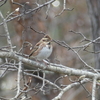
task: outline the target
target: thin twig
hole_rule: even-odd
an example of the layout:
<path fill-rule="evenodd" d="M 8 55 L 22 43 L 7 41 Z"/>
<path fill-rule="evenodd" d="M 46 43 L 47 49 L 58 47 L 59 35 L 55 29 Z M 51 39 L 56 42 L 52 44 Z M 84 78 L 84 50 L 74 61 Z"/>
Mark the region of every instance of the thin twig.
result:
<path fill-rule="evenodd" d="M 8 29 L 6 22 L 6 21 L 3 16 L 1 12 L 0 11 L 0 15 L 3 20 L 4 24 L 5 31 L 7 35 L 7 40 L 8 44 L 10 47 L 10 51 L 13 52 L 12 45 L 9 32 Z"/>
<path fill-rule="evenodd" d="M 34 12 L 42 8 L 43 7 L 48 5 L 49 4 L 53 3 L 55 0 L 51 0 L 45 3 L 40 5 L 40 6 L 30 10 L 26 12 L 20 14 L 16 16 L 10 18 L 6 20 L 6 23 L 10 21 L 20 17 L 26 14 L 28 14 L 32 12 Z M 1 25 L 3 25 L 5 23 L 3 22 L 1 23 L 0 24 Z"/>
<path fill-rule="evenodd" d="M 46 7 L 48 7 L 46 13 L 46 18 L 47 20 L 48 16 L 50 8 L 50 4 Z"/>
<path fill-rule="evenodd" d="M 60 16 L 64 11 L 71 11 L 75 8 L 69 9 L 71 8 L 66 8 L 66 0 L 64 0 L 63 7 L 62 11 L 54 17 Z"/>
<path fill-rule="evenodd" d="M 22 91 L 18 94 L 17 98 L 21 97 L 19 96 L 23 94 L 21 93 L 25 93 L 25 91 L 28 92 L 28 91 L 26 91 L 28 89 L 31 84 L 32 80 L 32 77 L 29 77 L 28 80 L 27 85 L 25 85 Z"/>
<path fill-rule="evenodd" d="M 59 86 L 46 79 L 44 79 L 44 81 L 51 85 L 59 90 L 62 90 Z M 39 76 L 34 75 L 29 73 L 24 72 L 25 75 L 31 76 L 41 80 L 43 80 L 43 78 Z"/>
<path fill-rule="evenodd" d="M 8 0 L 4 0 L 4 1 L 0 6 L 0 7 L 4 5 L 7 1 Z"/>
<path fill-rule="evenodd" d="M 79 82 L 84 89 L 88 94 L 88 98 L 89 97 L 91 96 L 92 98 L 92 94 L 86 89 L 88 88 L 85 88 L 85 87 L 81 82 L 80 80 Z"/>
<path fill-rule="evenodd" d="M 18 97 L 20 93 L 20 85 L 21 73 L 21 69 L 22 63 L 20 59 L 19 64 L 18 72 L 17 81 L 17 92 L 15 97 L 13 98 L 18 98 Z"/>
<path fill-rule="evenodd" d="M 63 89 L 62 90 L 56 97 L 51 100 L 61 100 L 62 95 L 70 89 L 76 86 L 79 86 L 81 84 L 78 82 L 74 82 L 76 83 L 71 83 L 73 84 L 68 85 Z M 81 82 L 82 84 L 88 82 L 88 80 L 82 80 Z"/>
<path fill-rule="evenodd" d="M 41 87 L 40 90 L 44 92 L 42 93 L 45 94 L 45 91 L 43 89 L 45 85 L 45 72 L 43 72 L 43 82 Z"/>
<path fill-rule="evenodd" d="M 78 57 L 85 65 L 87 67 L 91 69 L 95 72 L 97 73 L 99 72 L 85 62 L 78 53 L 79 52 L 77 52 L 73 49 L 66 43 L 63 41 L 62 42 L 63 44 L 74 52 Z M 100 38 L 100 37 L 99 36 L 99 38 Z"/>

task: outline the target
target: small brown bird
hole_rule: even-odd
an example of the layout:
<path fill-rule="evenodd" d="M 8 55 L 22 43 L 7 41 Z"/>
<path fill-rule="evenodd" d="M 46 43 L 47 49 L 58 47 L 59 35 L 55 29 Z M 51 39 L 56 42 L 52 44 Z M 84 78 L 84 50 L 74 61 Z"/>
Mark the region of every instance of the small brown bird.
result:
<path fill-rule="evenodd" d="M 53 48 L 51 43 L 52 41 L 51 37 L 49 35 L 45 35 L 33 48 L 30 54 L 29 53 L 29 58 L 36 58 L 37 60 L 41 60 L 46 59 L 51 55 Z"/>

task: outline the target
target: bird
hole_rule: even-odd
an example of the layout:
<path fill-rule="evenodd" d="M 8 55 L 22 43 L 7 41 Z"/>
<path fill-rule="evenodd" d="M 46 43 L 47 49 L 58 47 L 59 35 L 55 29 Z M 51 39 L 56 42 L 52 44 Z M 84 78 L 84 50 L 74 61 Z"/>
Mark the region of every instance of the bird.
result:
<path fill-rule="evenodd" d="M 51 37 L 50 36 L 46 34 L 33 48 L 29 55 L 29 58 L 34 58 L 40 61 L 48 58 L 51 54 L 53 50 L 52 41 Z"/>

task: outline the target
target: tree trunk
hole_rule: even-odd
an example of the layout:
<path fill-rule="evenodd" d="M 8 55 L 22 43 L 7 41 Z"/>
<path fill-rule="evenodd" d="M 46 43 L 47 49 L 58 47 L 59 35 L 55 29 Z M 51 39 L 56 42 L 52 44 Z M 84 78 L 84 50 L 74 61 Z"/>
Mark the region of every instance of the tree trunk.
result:
<path fill-rule="evenodd" d="M 91 24 L 92 28 L 93 40 L 99 37 L 100 37 L 100 0 L 87 0 L 88 7 L 90 15 Z M 95 68 L 100 69 L 100 53 L 98 53 L 94 54 L 95 59 L 94 57 L 95 61 Z M 93 44 L 94 48 L 94 52 L 96 52 L 100 51 L 100 44 L 100 40 L 99 40 L 95 42 L 99 42 L 99 43 L 94 43 L 94 46 Z M 98 89 L 97 94 L 98 92 L 97 96 L 97 100 L 100 100 L 100 89 Z"/>
<path fill-rule="evenodd" d="M 94 39 L 98 38 L 100 35 L 100 1 L 98 0 L 87 0 L 87 2 L 89 10 L 91 21 L 92 30 L 93 38 Z M 96 66 L 95 67 L 99 69 L 100 67 L 100 53 L 96 53 L 98 54 L 95 54 L 95 60 Z M 94 51 L 96 52 L 100 51 L 100 44 L 98 43 L 94 43 Z M 100 40 L 98 41 L 95 42 L 99 42 Z"/>

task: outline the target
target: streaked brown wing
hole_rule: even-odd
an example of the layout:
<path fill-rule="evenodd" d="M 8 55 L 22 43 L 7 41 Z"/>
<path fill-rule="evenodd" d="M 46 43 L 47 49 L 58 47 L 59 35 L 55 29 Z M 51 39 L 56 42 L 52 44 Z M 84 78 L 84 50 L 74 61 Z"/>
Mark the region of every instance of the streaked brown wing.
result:
<path fill-rule="evenodd" d="M 30 54 L 29 53 L 29 57 L 33 55 L 33 54 L 38 48 L 38 46 L 34 46 L 34 47 Z"/>
<path fill-rule="evenodd" d="M 40 44 L 37 43 L 34 47 L 33 49 L 29 55 L 29 57 L 33 55 L 34 56 L 36 56 L 40 51 L 40 50 L 47 44 L 44 42 Z M 40 47 L 40 48 L 39 49 L 39 47 Z"/>

